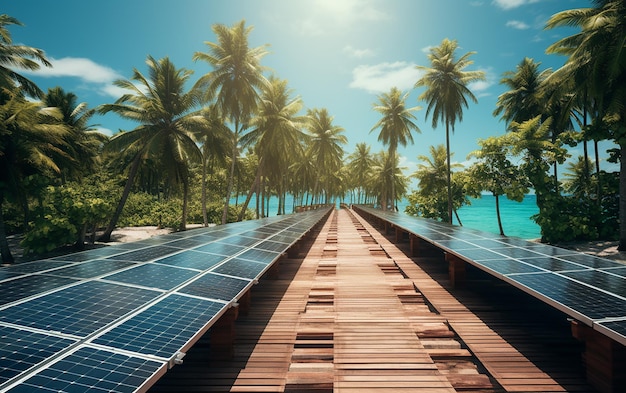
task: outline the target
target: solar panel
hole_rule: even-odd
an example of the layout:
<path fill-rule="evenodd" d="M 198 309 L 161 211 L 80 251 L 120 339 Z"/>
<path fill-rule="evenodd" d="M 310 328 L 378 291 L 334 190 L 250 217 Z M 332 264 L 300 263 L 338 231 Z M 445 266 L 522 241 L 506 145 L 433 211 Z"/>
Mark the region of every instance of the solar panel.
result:
<path fill-rule="evenodd" d="M 182 249 L 186 249 L 195 247 L 206 244 L 209 240 L 196 237 L 192 238 L 185 238 L 169 241 L 165 244 L 168 246 Z"/>
<path fill-rule="evenodd" d="M 601 322 L 597 323 L 598 330 L 604 333 L 608 336 L 612 338 L 623 345 L 626 345 L 626 318 L 621 320 Z"/>
<path fill-rule="evenodd" d="M 212 270 L 212 272 L 238 277 L 250 279 L 254 279 L 267 268 L 267 264 L 255 262 L 237 258 L 229 260 L 218 267 Z"/>
<path fill-rule="evenodd" d="M 624 265 L 617 262 L 600 258 L 585 254 L 578 254 L 567 256 L 567 260 L 569 261 L 578 263 L 582 265 L 598 269 L 603 268 L 620 267 Z"/>
<path fill-rule="evenodd" d="M 39 294 L 67 285 L 78 282 L 78 280 L 61 277 L 38 275 L 29 275 L 0 283 L 0 305 L 4 305 Z"/>
<path fill-rule="evenodd" d="M 516 260 L 514 259 L 505 258 L 497 260 L 484 260 L 480 262 L 480 264 L 495 272 L 496 272 L 502 275 L 524 273 L 533 273 L 542 272 L 542 270 L 540 269 Z"/>
<path fill-rule="evenodd" d="M 275 252 L 257 249 L 253 248 L 254 249 L 249 249 L 242 253 L 237 256 L 240 258 L 263 263 L 268 264 L 272 262 L 278 258 L 280 254 Z"/>
<path fill-rule="evenodd" d="M 594 270 L 585 270 L 587 271 L 564 272 L 563 275 L 581 282 L 598 288 L 602 288 L 620 296 L 626 298 L 626 278 L 614 275 L 604 271 Z M 624 309 L 622 314 L 626 315 L 626 309 Z"/>
<path fill-rule="evenodd" d="M 327 212 L 317 211 L 297 216 L 285 216 L 198 230 L 192 234 L 188 232 L 159 236 L 143 241 L 99 248 L 46 260 L 22 264 L 0 271 L 0 391 L 23 392 L 40 391 L 131 392 L 144 390 L 165 372 L 172 358 L 179 352 L 188 349 L 255 281 L 291 243 L 270 240 L 258 249 L 251 248 L 265 239 L 278 233 L 290 240 L 298 237 Z M 240 253 L 253 260 L 239 258 Z"/>
<path fill-rule="evenodd" d="M 64 358 L 55 362 L 7 392 L 16 393 L 38 391 L 84 393 L 101 392 L 114 392 L 118 393 L 135 392 L 149 381 L 165 371 L 166 363 L 141 358 L 84 346 Z"/>
<path fill-rule="evenodd" d="M 191 250 L 188 250 L 177 254 L 174 254 L 156 261 L 156 263 L 187 268 L 201 270 L 207 270 L 218 264 L 229 257 L 221 255 L 213 254 Z"/>
<path fill-rule="evenodd" d="M 131 262 L 101 259 L 91 260 L 91 261 L 74 264 L 54 271 L 47 274 L 66 277 L 85 279 L 91 278 L 107 274 L 117 270 L 121 270 L 135 264 Z"/>
<path fill-rule="evenodd" d="M 570 250 L 516 238 L 511 238 L 404 215 L 394 212 L 384 212 L 371 208 L 358 206 L 357 209 L 373 215 L 461 257 L 473 264 L 541 299 L 566 313 L 607 334 L 622 343 L 626 343 L 626 331 L 624 325 L 626 318 L 626 266 L 620 263 Z M 445 240 L 441 234 L 446 234 L 450 240 Z M 497 259 L 494 255 L 502 256 Z"/>
<path fill-rule="evenodd" d="M 624 277 L 626 277 L 626 266 L 622 266 L 620 267 L 601 269 L 612 274 L 618 275 Z"/>
<path fill-rule="evenodd" d="M 197 275 L 198 271 L 164 265 L 152 264 L 141 265 L 118 273 L 115 273 L 102 278 L 106 280 L 142 286 L 152 288 L 156 288 L 165 290 L 172 289 L 177 286 Z"/>
<path fill-rule="evenodd" d="M 578 264 L 566 261 L 565 260 L 553 257 L 541 257 L 537 258 L 520 258 L 520 261 L 526 262 L 533 265 L 549 271 L 564 271 L 573 270 L 588 269 L 585 266 Z"/>
<path fill-rule="evenodd" d="M 3 268 L 3 270 L 8 272 L 27 273 L 32 273 L 41 272 L 65 266 L 70 264 L 70 262 L 66 262 L 51 260 L 40 260 L 36 261 L 23 263 L 12 265 L 8 267 Z"/>
<path fill-rule="evenodd" d="M 619 317 L 623 316 L 626 309 L 626 300 L 591 287 L 574 281 L 559 275 L 551 273 L 545 273 L 541 274 L 532 274 L 510 275 L 506 277 L 531 289 L 549 301 L 556 303 L 557 307 L 565 311 L 560 305 L 564 306 L 570 310 L 580 314 L 579 317 L 591 324 L 590 320 L 611 317 Z"/>
<path fill-rule="evenodd" d="M 0 386 L 9 380 L 21 374 L 32 367 L 42 362 L 48 358 L 60 352 L 76 342 L 75 340 L 18 329 L 0 325 Z"/>
<path fill-rule="evenodd" d="M 133 310 L 144 305 L 158 296 L 160 292 L 126 286 L 94 281 L 89 281 L 68 288 L 62 289 L 17 305 L 7 308 L 0 313 L 0 321 L 45 330 L 80 336 L 85 336 L 112 322 Z"/>
<path fill-rule="evenodd" d="M 227 304 L 176 294 L 172 294 L 133 317 L 93 340 L 93 343 L 134 352 L 162 357 L 168 359 L 174 356 L 178 351 L 185 351 L 188 343 L 192 338 L 204 332 L 207 328 L 207 324 L 219 315 L 221 311 L 227 308 Z"/>
<path fill-rule="evenodd" d="M 123 260 L 137 262 L 145 262 L 159 258 L 173 253 L 180 250 L 177 248 L 159 245 L 148 247 L 137 250 L 124 252 L 124 253 L 112 256 L 106 259 Z"/>
<path fill-rule="evenodd" d="M 255 249 L 259 249 L 279 253 L 281 253 L 285 251 L 285 243 L 282 243 L 269 240 L 266 240 L 254 246 Z"/>
<path fill-rule="evenodd" d="M 251 285 L 251 281 L 228 277 L 210 273 L 207 273 L 190 283 L 179 289 L 178 292 L 210 299 L 214 299 L 228 301 L 237 298 L 244 289 Z"/>
<path fill-rule="evenodd" d="M 214 242 L 192 249 L 195 251 L 197 251 L 226 256 L 230 256 L 235 254 L 245 249 L 247 247 L 238 246 L 230 244 L 219 242 Z"/>

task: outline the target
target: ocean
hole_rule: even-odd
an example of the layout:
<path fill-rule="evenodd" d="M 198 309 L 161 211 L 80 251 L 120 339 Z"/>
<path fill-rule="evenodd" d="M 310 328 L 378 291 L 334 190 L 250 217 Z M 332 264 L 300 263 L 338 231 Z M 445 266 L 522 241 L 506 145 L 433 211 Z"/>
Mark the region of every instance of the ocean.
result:
<path fill-rule="evenodd" d="M 522 202 L 511 201 L 505 197 L 500 197 L 500 209 L 503 228 L 505 235 L 517 237 L 530 240 L 540 238 L 540 228 L 530 217 L 538 212 L 535 195 L 527 195 Z M 498 234 L 499 232 L 495 207 L 495 198 L 491 195 L 484 195 L 480 198 L 476 199 L 471 199 L 471 205 L 462 207 L 458 212 L 461 221 L 464 226 Z M 275 215 L 277 210 L 278 199 L 274 197 L 270 201 L 270 215 Z M 291 212 L 292 204 L 292 198 L 287 196 L 287 212 Z M 408 202 L 404 200 L 397 205 L 402 213 Z M 254 210 L 254 199 L 249 207 Z"/>

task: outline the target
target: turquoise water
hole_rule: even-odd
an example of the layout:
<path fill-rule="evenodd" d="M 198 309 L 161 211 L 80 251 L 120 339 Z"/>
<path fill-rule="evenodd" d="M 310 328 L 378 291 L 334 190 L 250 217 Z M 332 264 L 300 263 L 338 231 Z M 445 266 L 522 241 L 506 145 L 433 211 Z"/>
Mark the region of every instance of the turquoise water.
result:
<path fill-rule="evenodd" d="M 538 212 L 535 195 L 527 195 L 522 202 L 515 202 L 503 197 L 500 198 L 500 207 L 502 223 L 505 235 L 519 237 L 525 239 L 535 239 L 540 238 L 540 228 L 530 217 Z M 462 207 L 458 212 L 460 219 L 465 227 L 473 228 L 498 234 L 499 232 L 495 207 L 495 198 L 490 195 L 484 195 L 483 197 L 471 200 L 471 205 Z M 270 202 L 270 215 L 276 215 L 278 198 L 272 198 Z M 292 199 L 288 196 L 286 212 L 291 212 L 292 204 Z M 398 207 L 402 213 L 407 203 L 405 199 Z M 254 204 L 253 200 L 249 207 L 254 210 Z"/>

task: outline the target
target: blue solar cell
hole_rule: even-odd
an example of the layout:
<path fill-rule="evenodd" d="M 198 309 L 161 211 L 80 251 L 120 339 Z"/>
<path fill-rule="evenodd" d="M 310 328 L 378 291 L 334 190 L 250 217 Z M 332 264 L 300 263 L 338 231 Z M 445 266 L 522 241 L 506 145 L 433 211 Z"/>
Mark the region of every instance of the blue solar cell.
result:
<path fill-rule="evenodd" d="M 2 384 L 43 361 L 67 348 L 77 341 L 74 340 L 36 333 L 4 326 L 0 326 L 0 384 Z"/>
<path fill-rule="evenodd" d="M 258 277 L 261 272 L 267 268 L 267 264 L 250 261 L 237 258 L 234 258 L 212 270 L 212 272 L 243 278 L 254 279 Z"/>
<path fill-rule="evenodd" d="M 134 265 L 135 264 L 131 262 L 100 259 L 74 264 L 54 271 L 47 274 L 65 277 L 81 278 L 84 279 L 91 278 L 99 276 Z"/>
<path fill-rule="evenodd" d="M 190 250 L 189 250 L 154 261 L 159 264 L 195 269 L 203 271 L 211 268 L 228 258 L 225 256 Z"/>
<path fill-rule="evenodd" d="M 131 311 L 144 305 L 158 296 L 160 292 L 137 288 L 94 281 L 90 281 L 57 291 L 5 309 L 0 314 L 0 321 L 52 331 L 81 336 L 85 336 L 114 321 Z"/>
<path fill-rule="evenodd" d="M 500 274 L 504 275 L 508 274 L 529 273 L 541 272 L 543 270 L 518 261 L 513 259 L 501 259 L 499 260 L 485 260 L 480 262 L 480 264 Z"/>
<path fill-rule="evenodd" d="M 3 305 L 54 289 L 77 282 L 78 280 L 67 278 L 42 275 L 29 275 L 0 283 L 0 305 Z"/>
<path fill-rule="evenodd" d="M 211 241 L 205 238 L 204 239 L 195 237 L 193 238 L 186 238 L 178 239 L 164 243 L 168 246 L 183 249 L 187 249 L 203 245 Z"/>
<path fill-rule="evenodd" d="M 113 255 L 124 252 L 124 245 L 118 245 L 114 246 L 97 248 L 77 253 L 69 254 L 53 258 L 54 260 L 76 262 L 81 262 Z M 129 242 L 127 245 L 131 245 L 136 246 Z"/>
<path fill-rule="evenodd" d="M 237 245 L 228 244 L 220 242 L 214 242 L 192 249 L 195 251 L 197 251 L 226 256 L 231 256 L 245 249 L 247 247 L 235 246 Z"/>
<path fill-rule="evenodd" d="M 548 245 L 530 242 L 526 247 L 531 250 L 548 256 L 566 256 L 578 254 L 576 251 L 570 250 L 565 249 Z"/>
<path fill-rule="evenodd" d="M 278 259 L 281 253 L 253 248 L 246 251 L 237 256 L 240 258 L 262 263 L 268 264 Z"/>
<path fill-rule="evenodd" d="M 4 271 L 18 273 L 32 273 L 41 272 L 61 267 L 66 266 L 70 264 L 70 262 L 65 262 L 53 260 L 39 260 L 37 261 L 22 263 L 2 268 Z"/>
<path fill-rule="evenodd" d="M 227 277 L 211 273 L 207 273 L 178 290 L 179 292 L 211 299 L 230 301 L 237 297 L 243 290 L 251 284 L 249 280 Z"/>
<path fill-rule="evenodd" d="M 540 268 L 551 271 L 558 271 L 575 270 L 586 269 L 585 266 L 574 263 L 568 262 L 563 260 L 552 257 L 541 257 L 537 258 L 521 258 L 519 260 Z"/>
<path fill-rule="evenodd" d="M 137 391 L 147 381 L 159 374 L 166 367 L 167 363 L 159 362 L 88 347 L 83 347 L 73 353 L 49 366 L 8 391 L 12 393 L 41 391 L 82 393 L 105 392 L 128 393 Z"/>
<path fill-rule="evenodd" d="M 171 289 L 177 286 L 200 273 L 198 271 L 170 266 L 151 263 L 151 264 L 142 265 L 117 273 L 102 277 L 106 280 L 130 284 L 143 286 L 151 288 L 157 288 L 165 290 Z"/>
<path fill-rule="evenodd" d="M 592 270 L 585 270 L 587 271 L 565 272 L 561 274 L 597 288 L 601 288 L 626 298 L 626 278 L 614 275 L 604 271 Z M 626 309 L 623 310 L 623 315 L 626 315 Z"/>
<path fill-rule="evenodd" d="M 603 268 L 620 267 L 625 266 L 618 262 L 604 259 L 585 254 L 577 253 L 579 254 L 567 256 L 567 260 L 584 265 L 590 267 L 598 269 Z"/>
<path fill-rule="evenodd" d="M 472 244 L 462 240 L 452 239 L 450 240 L 443 240 L 437 241 L 437 243 L 444 247 L 448 248 L 448 249 L 456 251 L 466 249 L 476 249 L 477 247 Z"/>
<path fill-rule="evenodd" d="M 622 267 L 611 268 L 603 269 L 605 271 L 612 274 L 617 275 L 624 277 L 626 277 L 626 266 L 622 266 Z"/>
<path fill-rule="evenodd" d="M 282 253 L 286 251 L 287 248 L 284 243 L 277 242 L 268 240 L 266 240 L 261 243 L 255 246 L 254 248 L 256 249 L 260 249 L 274 252 L 278 253 Z"/>
<path fill-rule="evenodd" d="M 562 305 L 583 315 L 591 319 L 598 319 L 612 317 L 623 317 L 626 309 L 626 300 L 617 297 L 559 275 L 551 273 L 544 273 L 542 274 L 534 274 L 512 275 L 507 277 L 527 287 L 558 304 Z"/>
<path fill-rule="evenodd" d="M 598 324 L 619 336 L 619 341 L 622 345 L 626 345 L 626 320 L 617 320 L 619 321 L 602 322 Z"/>
<path fill-rule="evenodd" d="M 0 281 L 2 281 L 20 276 L 23 273 L 16 273 L 18 272 L 13 273 L 2 268 L 1 270 L 0 268 Z"/>
<path fill-rule="evenodd" d="M 222 311 L 227 305 L 223 303 L 215 302 L 177 294 L 173 294 L 162 300 L 94 340 L 93 343 L 120 349 L 163 357 L 169 359 L 179 351 L 183 351 L 190 340 L 206 329 L 208 323 Z"/>
<path fill-rule="evenodd" d="M 499 260 L 505 258 L 501 254 L 497 253 L 502 250 L 499 249 L 492 251 L 482 248 L 469 248 L 471 249 L 456 250 L 455 248 L 454 253 L 474 261 L 491 260 L 495 259 Z"/>
<path fill-rule="evenodd" d="M 226 238 L 222 239 L 220 239 L 220 243 L 230 244 L 233 245 L 245 247 L 248 247 L 255 244 L 259 242 L 259 239 L 247 236 L 247 232 L 246 231 L 246 236 L 236 235 L 238 236 L 230 236 Z"/>
<path fill-rule="evenodd" d="M 177 248 L 159 245 L 151 246 L 141 249 L 132 251 L 128 251 L 124 253 L 112 256 L 106 259 L 122 260 L 141 262 L 145 262 L 169 255 L 179 250 Z"/>

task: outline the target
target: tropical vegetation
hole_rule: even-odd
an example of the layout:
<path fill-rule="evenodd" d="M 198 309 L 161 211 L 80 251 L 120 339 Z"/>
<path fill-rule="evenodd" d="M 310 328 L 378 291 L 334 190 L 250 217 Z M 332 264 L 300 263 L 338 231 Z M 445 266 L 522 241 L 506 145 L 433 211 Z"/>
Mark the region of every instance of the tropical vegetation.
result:
<path fill-rule="evenodd" d="M 471 165 L 465 167 L 452 161 L 451 135 L 476 98 L 471 84 L 484 78 L 482 71 L 468 70 L 474 51 L 458 55 L 459 42 L 447 38 L 431 50 L 421 78 L 414 83 L 433 128 L 444 123 L 446 145 L 430 146 L 430 156 L 420 156 L 416 172 L 407 175 L 397 148 L 422 141 L 416 113 L 419 107 L 407 104 L 409 93 L 394 87 L 379 96 L 371 109 L 381 117 L 371 128 L 386 149 L 374 153 L 368 144 L 357 142 L 349 153 L 344 129 L 326 108 L 308 108 L 286 80 L 271 74 L 262 64 L 268 46 L 249 47 L 252 30 L 243 20 L 230 26 L 213 25 L 216 42 L 205 42 L 209 51 L 190 54 L 193 60 L 207 63 L 213 69 L 195 80 L 192 71 L 176 67 L 170 59 L 147 56 L 144 70 L 134 69 L 131 78 L 114 82 L 127 92 L 111 103 L 92 108 L 61 86 L 45 92 L 18 71 L 51 65 L 42 50 L 12 43 L 9 28 L 21 26 L 19 20 L 0 14 L 0 250 L 4 264 L 14 262 L 7 237 L 22 233 L 22 244 L 29 253 L 44 253 L 66 245 L 82 248 L 89 242 L 111 239 L 114 227 L 129 225 L 157 225 L 185 231 L 189 222 L 205 226 L 292 212 L 297 206 L 340 202 L 363 203 L 394 209 L 406 197 L 406 213 L 461 224 L 459 209 L 484 193 L 494 195 L 501 235 L 505 233 L 506 218 L 499 215 L 500 196 L 519 201 L 531 188 L 537 196 L 538 214 L 532 218 L 541 226 L 542 240 L 549 242 L 579 239 L 620 239 L 620 249 L 626 249 L 626 165 L 621 158 L 626 156 L 626 6 L 622 0 L 594 0 L 592 8 L 564 11 L 553 16 L 545 26 L 550 29 L 566 26 L 577 28 L 577 32 L 548 46 L 548 52 L 565 56 L 564 66 L 556 70 L 544 69 L 531 58 L 525 58 L 502 76 L 501 83 L 507 90 L 498 99 L 494 112 L 506 125 L 503 135 L 478 141 L 480 148 L 470 155 Z M 113 113 L 136 124 L 109 137 L 98 133 L 91 120 L 95 114 Z M 620 162 L 620 172 L 610 173 L 600 170 L 599 161 Z M 602 155 L 597 142 L 611 139 L 619 148 Z M 570 147 L 583 144 L 584 156 L 570 157 Z M 272 197 L 279 201 L 276 213 L 269 210 Z M 594 147 L 591 159 L 588 143 Z"/>

